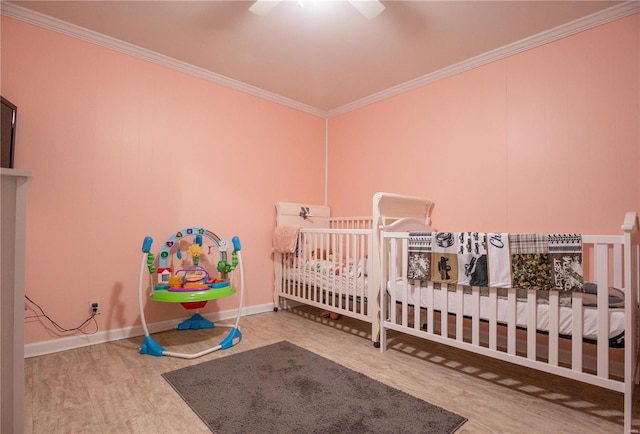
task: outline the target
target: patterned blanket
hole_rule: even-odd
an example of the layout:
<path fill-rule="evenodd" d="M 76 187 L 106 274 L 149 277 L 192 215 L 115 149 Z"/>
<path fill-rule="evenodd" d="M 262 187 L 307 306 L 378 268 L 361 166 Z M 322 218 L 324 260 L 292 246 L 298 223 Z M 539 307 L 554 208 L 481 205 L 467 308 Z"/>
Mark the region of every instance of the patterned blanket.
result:
<path fill-rule="evenodd" d="M 407 273 L 408 279 L 424 283 L 428 282 L 454 284 L 485 287 L 531 289 L 582 292 L 584 287 L 582 268 L 582 240 L 579 234 L 521 234 L 462 232 L 410 232 L 409 237 L 409 263 Z"/>

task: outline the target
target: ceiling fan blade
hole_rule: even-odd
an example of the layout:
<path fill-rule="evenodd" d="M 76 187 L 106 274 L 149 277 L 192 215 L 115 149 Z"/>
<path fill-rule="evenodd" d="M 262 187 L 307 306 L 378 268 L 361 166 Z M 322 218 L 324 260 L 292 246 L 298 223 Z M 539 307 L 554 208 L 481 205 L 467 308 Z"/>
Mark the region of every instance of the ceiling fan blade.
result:
<path fill-rule="evenodd" d="M 257 0 L 248 10 L 258 15 L 265 15 L 269 13 L 272 9 L 280 3 L 280 0 Z"/>
<path fill-rule="evenodd" d="M 379 1 L 375 0 L 349 0 L 353 7 L 354 7 L 364 16 L 368 19 L 372 19 L 379 15 L 386 7 Z"/>

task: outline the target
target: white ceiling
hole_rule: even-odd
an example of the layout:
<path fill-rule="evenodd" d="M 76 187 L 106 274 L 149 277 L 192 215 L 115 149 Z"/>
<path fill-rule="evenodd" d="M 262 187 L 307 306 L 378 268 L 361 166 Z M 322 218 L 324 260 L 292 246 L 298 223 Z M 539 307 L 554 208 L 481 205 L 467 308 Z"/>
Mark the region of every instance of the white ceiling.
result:
<path fill-rule="evenodd" d="M 283 1 L 264 17 L 247 11 L 253 1 L 3 1 L 2 13 L 55 28 L 73 29 L 76 34 L 88 29 L 84 39 L 101 39 L 97 35 L 105 35 L 151 57 L 156 53 L 163 59 L 176 59 L 183 68 L 187 65 L 217 81 L 269 97 L 316 114 L 331 115 L 401 91 L 407 87 L 486 62 L 638 11 L 639 1 L 382 1 L 386 10 L 370 21 L 347 1 L 305 0 L 301 8 L 298 1 Z"/>

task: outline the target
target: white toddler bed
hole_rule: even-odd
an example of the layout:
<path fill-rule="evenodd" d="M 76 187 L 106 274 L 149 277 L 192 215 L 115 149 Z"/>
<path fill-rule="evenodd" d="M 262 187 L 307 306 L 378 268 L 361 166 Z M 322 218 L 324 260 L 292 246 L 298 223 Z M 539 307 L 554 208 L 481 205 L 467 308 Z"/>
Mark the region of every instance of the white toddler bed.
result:
<path fill-rule="evenodd" d="M 638 296 L 640 272 L 640 229 L 637 214 L 630 211 L 625 217 L 622 235 L 582 235 L 584 277 L 585 285 L 584 292 L 539 291 L 532 289 L 495 288 L 409 280 L 409 233 L 392 225 L 381 232 L 381 281 L 388 282 L 381 301 L 381 345 L 383 352 L 387 347 L 387 330 L 394 330 L 429 340 L 623 393 L 624 397 L 624 433 L 631 433 L 632 396 L 638 372 Z M 425 227 L 423 232 L 432 232 L 431 228 Z"/>
<path fill-rule="evenodd" d="M 430 224 L 432 201 L 425 199 L 388 193 L 377 193 L 373 196 L 371 217 L 331 217 L 329 208 L 324 206 L 285 202 L 277 202 L 276 207 L 276 228 L 274 232 L 274 310 L 289 307 L 288 301 L 313 306 L 335 314 L 352 317 L 372 324 L 372 340 L 375 346 L 379 346 L 379 293 L 380 283 L 379 262 L 380 228 L 402 218 L 411 217 L 413 225 L 406 230 L 418 229 Z"/>

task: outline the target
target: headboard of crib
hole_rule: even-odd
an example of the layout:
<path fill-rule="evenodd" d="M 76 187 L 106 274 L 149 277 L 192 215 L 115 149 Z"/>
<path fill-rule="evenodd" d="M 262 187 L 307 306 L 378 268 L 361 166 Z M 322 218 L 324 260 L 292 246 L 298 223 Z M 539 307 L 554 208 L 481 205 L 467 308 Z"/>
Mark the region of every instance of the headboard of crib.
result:
<path fill-rule="evenodd" d="M 380 237 L 382 228 L 390 225 L 397 221 L 403 220 L 400 224 L 406 229 L 415 226 L 419 228 L 421 222 L 429 228 L 431 225 L 431 213 L 434 203 L 429 199 L 390 193 L 379 192 L 374 194 L 373 199 L 373 256 L 372 267 L 373 273 L 370 273 L 369 280 L 369 284 L 372 288 L 379 289 L 380 281 L 380 275 L 379 271 L 381 267 L 380 261 L 381 241 Z"/>
<path fill-rule="evenodd" d="M 401 218 L 411 217 L 424 222 L 427 226 L 431 226 L 431 213 L 433 206 L 433 202 L 429 199 L 396 194 L 379 192 L 373 195 L 373 210 L 374 228 L 379 229 L 388 225 Z"/>
<path fill-rule="evenodd" d="M 383 230 L 390 232 L 435 232 L 435 228 L 432 227 L 425 223 L 424 219 L 419 219 L 411 217 L 402 218 L 395 221 L 389 225 L 383 227 Z"/>
<path fill-rule="evenodd" d="M 283 202 L 276 202 L 276 225 L 286 225 L 299 226 L 305 228 L 330 228 L 330 208 L 325 206 L 299 203 Z"/>

